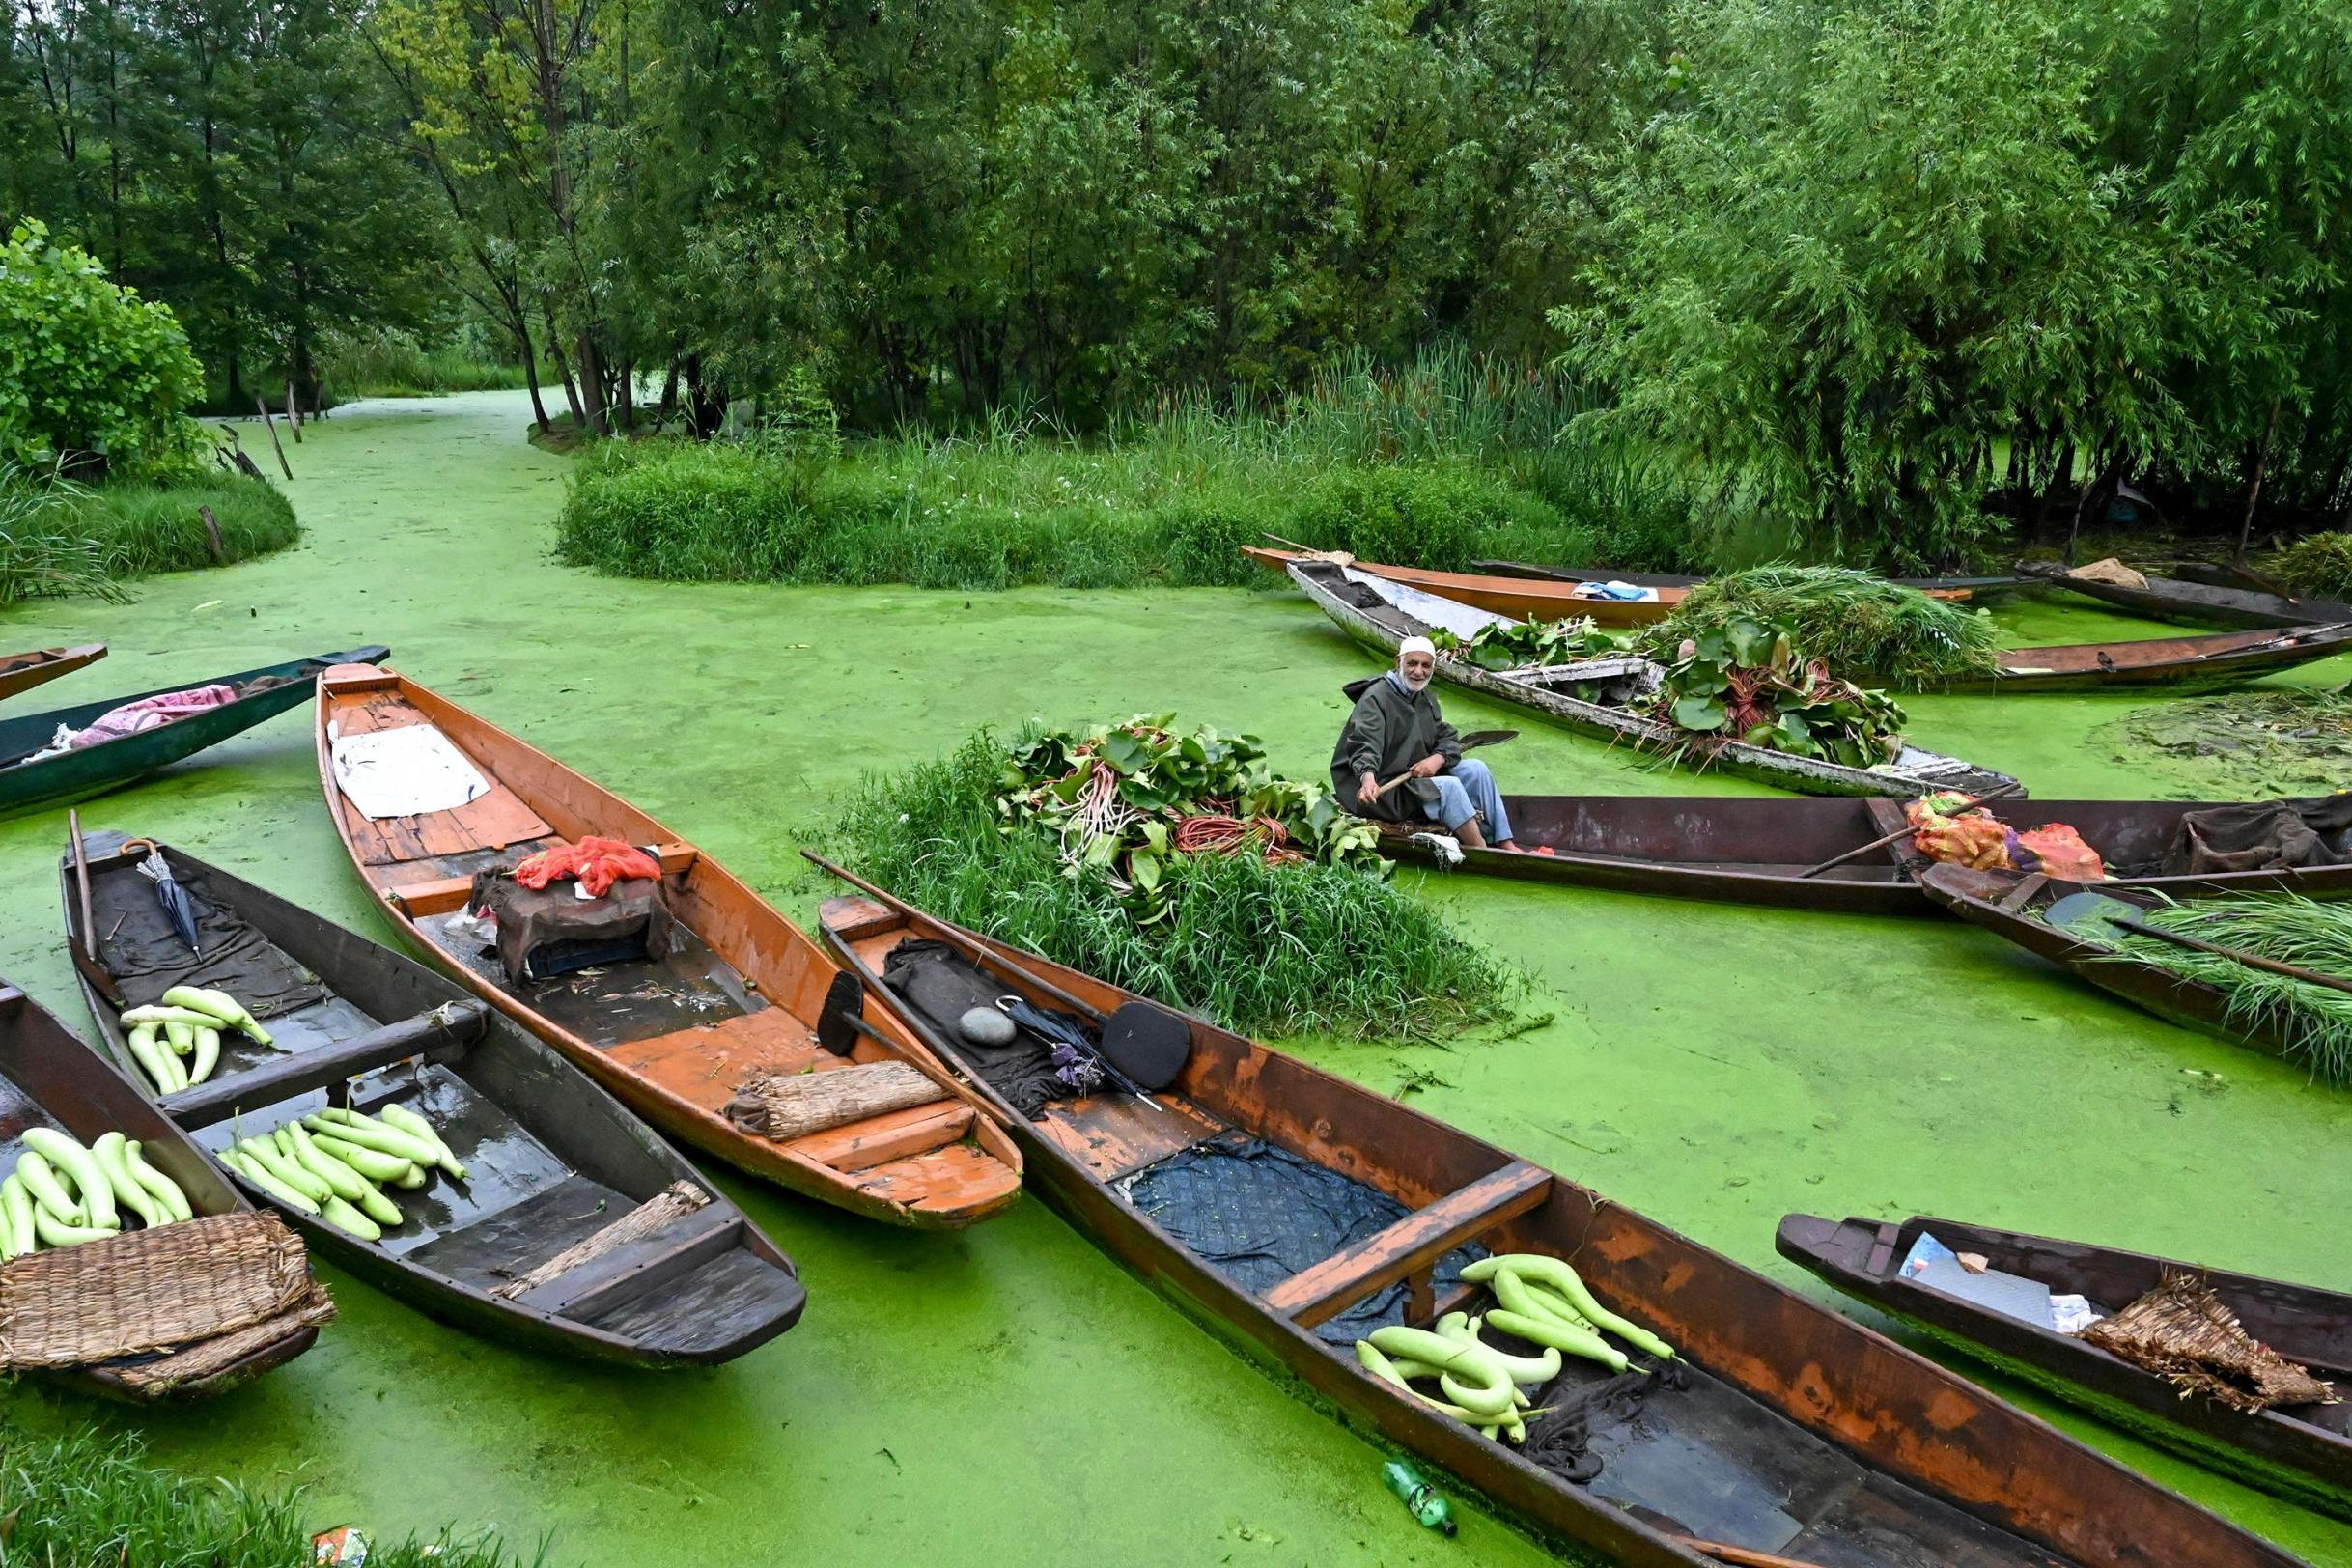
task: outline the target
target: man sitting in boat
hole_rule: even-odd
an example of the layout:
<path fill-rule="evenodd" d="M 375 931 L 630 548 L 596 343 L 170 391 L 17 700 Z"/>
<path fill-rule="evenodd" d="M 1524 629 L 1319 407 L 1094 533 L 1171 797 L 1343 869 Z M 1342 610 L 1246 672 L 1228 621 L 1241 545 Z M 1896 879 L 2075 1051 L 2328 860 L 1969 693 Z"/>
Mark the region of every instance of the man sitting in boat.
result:
<path fill-rule="evenodd" d="M 1331 785 L 1339 800 L 1360 815 L 1399 824 L 1420 819 L 1438 822 L 1466 847 L 1520 852 L 1499 793 L 1485 763 L 1463 757 L 1456 731 L 1444 721 L 1438 700 L 1429 688 L 1436 667 L 1436 649 L 1428 638 L 1414 635 L 1402 643 L 1395 667 L 1381 677 L 1351 684 L 1345 690 L 1356 702 L 1331 757 Z M 1384 792 L 1382 785 L 1402 775 L 1402 780 Z"/>

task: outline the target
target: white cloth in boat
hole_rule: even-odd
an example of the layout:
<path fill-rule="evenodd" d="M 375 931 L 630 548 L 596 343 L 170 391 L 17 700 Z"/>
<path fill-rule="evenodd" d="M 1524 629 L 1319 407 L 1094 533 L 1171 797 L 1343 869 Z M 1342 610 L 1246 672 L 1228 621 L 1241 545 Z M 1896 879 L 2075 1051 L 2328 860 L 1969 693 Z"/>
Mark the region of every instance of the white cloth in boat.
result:
<path fill-rule="evenodd" d="M 377 820 L 454 810 L 489 794 L 492 786 L 436 727 L 422 723 L 347 736 L 335 733 L 329 741 L 333 776 L 344 797 L 366 817 Z"/>

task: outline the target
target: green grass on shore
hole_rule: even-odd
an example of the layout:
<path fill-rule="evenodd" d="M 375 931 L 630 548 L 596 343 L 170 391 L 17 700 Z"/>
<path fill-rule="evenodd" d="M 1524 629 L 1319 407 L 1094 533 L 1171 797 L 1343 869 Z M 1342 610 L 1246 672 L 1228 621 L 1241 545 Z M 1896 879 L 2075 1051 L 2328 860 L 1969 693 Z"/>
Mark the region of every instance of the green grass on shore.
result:
<path fill-rule="evenodd" d="M 1201 399 L 1176 399 L 1085 441 L 1009 420 L 963 436 L 919 433 L 870 440 L 762 436 L 697 444 L 672 438 L 597 443 L 580 458 L 559 523 L 562 558 L 617 575 L 676 579 L 911 585 L 970 590 L 1021 586 L 1229 585 L 1271 580 L 1237 553 L 1269 533 L 1386 562 L 1450 566 L 1484 555 L 1638 569 L 1688 566 L 1708 548 L 1671 479 L 1635 454 L 1567 430 L 1579 400 L 1547 376 L 1440 353 L 1402 373 L 1344 367 L 1282 406 L 1230 410 Z"/>
<path fill-rule="evenodd" d="M 0 606 L 35 598 L 81 595 L 121 599 L 126 581 L 154 574 L 226 564 L 285 548 L 300 534 L 292 505 L 272 485 L 246 477 L 223 475 L 165 482 L 126 482 L 88 489 L 16 471 L 0 473 Z M 205 507 L 211 511 L 221 538 L 217 552 L 202 518 Z"/>
<path fill-rule="evenodd" d="M 93 1429 L 50 1438 L 0 1425 L 0 1565 L 20 1563 L 51 1568 L 113 1568 L 119 1564 L 217 1568 L 293 1568 L 313 1561 L 312 1535 L 346 1521 L 305 1521 L 306 1499 L 300 1490 L 261 1492 L 221 1480 L 182 1476 L 147 1467 L 137 1438 L 103 1436 Z M 544 1552 L 519 1560 L 495 1541 L 456 1541 L 445 1536 L 434 1542 L 368 1540 L 370 1568 L 505 1568 L 519 1561 L 544 1561 Z"/>

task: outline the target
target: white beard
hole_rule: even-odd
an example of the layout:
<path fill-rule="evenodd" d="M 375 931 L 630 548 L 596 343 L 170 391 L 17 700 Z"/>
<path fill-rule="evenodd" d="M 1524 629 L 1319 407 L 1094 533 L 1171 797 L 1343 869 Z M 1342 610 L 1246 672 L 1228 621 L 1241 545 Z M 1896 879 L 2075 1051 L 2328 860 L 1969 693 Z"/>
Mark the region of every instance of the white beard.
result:
<path fill-rule="evenodd" d="M 1400 670 L 1397 675 L 1409 691 L 1416 694 L 1427 688 L 1432 677 L 1422 677 L 1417 679 Z"/>

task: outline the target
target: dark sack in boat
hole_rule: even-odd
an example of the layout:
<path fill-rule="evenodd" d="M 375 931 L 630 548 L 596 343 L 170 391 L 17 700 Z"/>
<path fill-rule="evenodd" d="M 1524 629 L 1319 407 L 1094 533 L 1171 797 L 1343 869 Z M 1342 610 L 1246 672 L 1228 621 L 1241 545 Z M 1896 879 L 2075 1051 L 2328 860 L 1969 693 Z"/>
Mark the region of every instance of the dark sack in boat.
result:
<path fill-rule="evenodd" d="M 475 876 L 467 908 L 490 910 L 496 917 L 496 948 L 509 981 L 516 983 L 566 973 L 602 964 L 668 957 L 673 947 L 674 928 L 658 880 L 641 878 L 617 882 L 603 897 L 583 900 L 576 895 L 574 881 L 563 879 L 537 892 L 519 885 L 507 870 L 490 870 Z"/>
<path fill-rule="evenodd" d="M 2335 865 L 2352 858 L 2352 794 L 2225 805 L 2183 815 L 2163 863 L 2165 875 L 2193 875 Z"/>
<path fill-rule="evenodd" d="M 887 954 L 882 972 L 883 982 L 910 1004 L 966 1064 L 1022 1114 L 1035 1121 L 1052 1100 L 1072 1097 L 1073 1091 L 1058 1076 L 1050 1046 L 1028 1028 L 1018 1028 L 1012 1044 L 998 1047 L 975 1043 L 963 1036 L 958 1022 L 966 1012 L 976 1007 L 994 1009 L 997 998 L 1010 991 L 940 940 L 909 938 Z"/>

